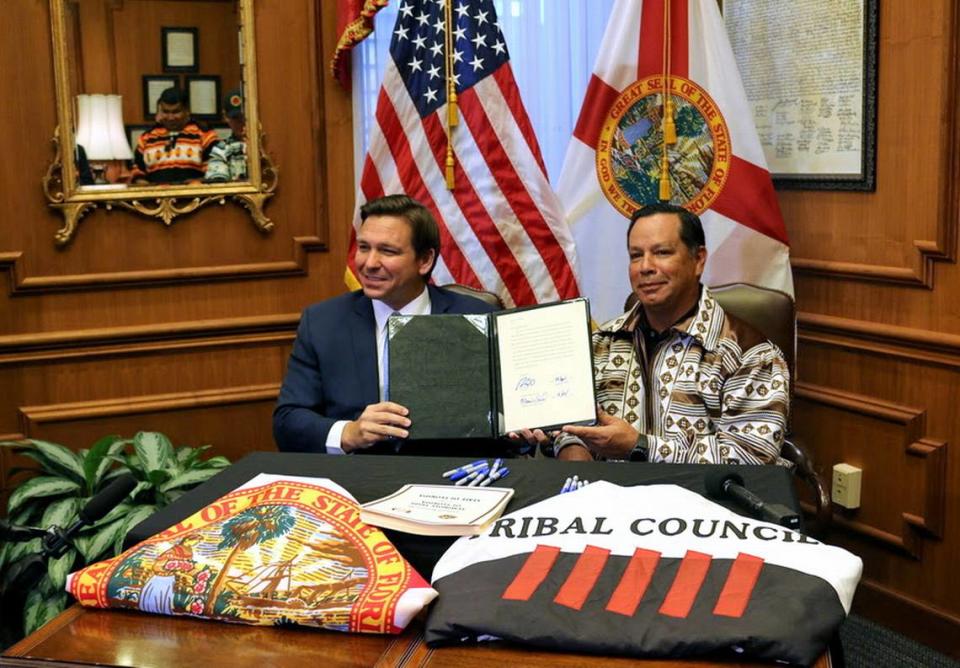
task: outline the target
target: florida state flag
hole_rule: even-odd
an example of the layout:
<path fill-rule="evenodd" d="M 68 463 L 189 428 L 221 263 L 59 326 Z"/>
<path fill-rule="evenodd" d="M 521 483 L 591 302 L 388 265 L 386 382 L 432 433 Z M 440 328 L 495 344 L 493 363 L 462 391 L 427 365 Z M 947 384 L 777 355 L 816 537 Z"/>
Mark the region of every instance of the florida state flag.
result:
<path fill-rule="evenodd" d="M 557 190 L 573 232 L 581 269 L 581 290 L 591 300 L 591 311 L 600 322 L 619 314 L 628 291 L 626 233 L 630 215 L 645 204 L 663 200 L 685 207 L 702 217 L 709 256 L 703 280 L 708 286 L 739 282 L 777 289 L 793 295 L 788 239 L 734 57 L 715 0 L 618 0 L 614 6 L 567 154 Z"/>
<path fill-rule="evenodd" d="M 303 625 L 341 631 L 397 634 L 436 594 L 399 553 L 379 529 L 361 522 L 357 503 L 347 491 L 330 480 L 261 474 L 182 522 L 110 559 L 87 567 L 70 575 L 65 588 L 84 606 L 130 609 L 159 614 L 184 615 L 258 625 Z"/>
<path fill-rule="evenodd" d="M 623 487 L 600 481 L 574 492 L 557 496 L 502 517 L 484 535 L 457 540 L 436 565 L 432 583 L 440 595 L 428 619 L 425 637 L 429 644 L 502 639 L 559 650 L 656 657 L 729 656 L 810 665 L 821 655 L 849 610 L 862 569 L 861 559 L 840 548 L 827 546 L 804 535 L 776 525 L 741 517 L 693 492 L 674 485 Z"/>

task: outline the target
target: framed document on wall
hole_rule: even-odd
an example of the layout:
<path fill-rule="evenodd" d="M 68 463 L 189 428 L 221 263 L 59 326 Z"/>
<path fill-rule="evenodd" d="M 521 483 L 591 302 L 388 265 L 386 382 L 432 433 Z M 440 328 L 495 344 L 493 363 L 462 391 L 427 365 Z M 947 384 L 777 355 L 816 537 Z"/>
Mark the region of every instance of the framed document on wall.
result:
<path fill-rule="evenodd" d="M 163 72 L 197 72 L 199 68 L 199 58 L 198 29 L 194 27 L 161 27 L 162 57 Z"/>
<path fill-rule="evenodd" d="M 153 120 L 157 112 L 157 106 L 160 95 L 167 89 L 173 87 L 180 87 L 180 82 L 179 77 L 175 75 L 142 75 L 142 87 L 144 118 L 148 120 Z"/>
<path fill-rule="evenodd" d="M 778 189 L 874 190 L 876 167 L 877 60 L 878 0 L 818 0 L 784 3 L 765 0 L 722 0 L 724 20 L 770 172 Z"/>
<path fill-rule="evenodd" d="M 186 75 L 186 84 L 191 113 L 194 117 L 206 120 L 218 120 L 220 115 L 220 77 L 215 75 Z"/>

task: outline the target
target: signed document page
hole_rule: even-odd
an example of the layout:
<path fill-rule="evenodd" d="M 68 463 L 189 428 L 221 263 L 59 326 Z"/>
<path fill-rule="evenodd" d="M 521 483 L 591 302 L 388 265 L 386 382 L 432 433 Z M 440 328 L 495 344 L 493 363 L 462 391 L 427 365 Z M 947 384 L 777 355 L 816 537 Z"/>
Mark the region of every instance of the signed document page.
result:
<path fill-rule="evenodd" d="M 368 524 L 421 535 L 469 535 L 479 533 L 494 520 L 500 516 L 515 491 L 511 488 L 481 487 L 465 487 L 450 485 L 436 485 L 408 484 L 392 494 L 361 505 L 361 519 Z"/>
<path fill-rule="evenodd" d="M 526 428 L 556 428 L 568 424 L 591 424 L 595 422 L 596 406 L 593 378 L 588 302 L 583 298 L 495 315 L 501 394 L 501 432 L 505 433 Z"/>

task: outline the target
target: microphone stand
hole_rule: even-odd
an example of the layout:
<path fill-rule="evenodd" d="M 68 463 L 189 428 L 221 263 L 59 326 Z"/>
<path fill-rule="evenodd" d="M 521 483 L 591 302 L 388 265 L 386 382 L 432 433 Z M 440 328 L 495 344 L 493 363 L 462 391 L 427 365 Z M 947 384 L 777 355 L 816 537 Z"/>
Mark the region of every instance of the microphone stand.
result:
<path fill-rule="evenodd" d="M 4 611 L 18 615 L 23 609 L 26 597 L 35 588 L 46 573 L 48 560 L 62 557 L 72 545 L 72 536 L 87 523 L 82 517 L 66 529 L 55 525 L 45 529 L 37 527 L 13 525 L 5 520 L 0 520 L 0 540 L 13 543 L 20 543 L 39 538 L 41 540 L 40 551 L 20 559 L 10 566 L 0 582 L 0 599 Z M 18 620 L 2 623 L 4 633 L 15 623 L 17 638 L 22 637 L 22 620 Z"/>
<path fill-rule="evenodd" d="M 0 520 L 0 537 L 4 542 L 17 543 L 26 542 L 37 538 L 41 539 L 41 551 L 20 559 L 8 568 L 0 584 L 0 598 L 5 618 L 0 626 L 4 646 L 17 640 L 23 636 L 22 612 L 28 593 L 40 582 L 47 570 L 48 559 L 63 556 L 72 542 L 64 530 L 56 526 L 45 529 L 36 527 L 12 525 L 5 520 Z"/>

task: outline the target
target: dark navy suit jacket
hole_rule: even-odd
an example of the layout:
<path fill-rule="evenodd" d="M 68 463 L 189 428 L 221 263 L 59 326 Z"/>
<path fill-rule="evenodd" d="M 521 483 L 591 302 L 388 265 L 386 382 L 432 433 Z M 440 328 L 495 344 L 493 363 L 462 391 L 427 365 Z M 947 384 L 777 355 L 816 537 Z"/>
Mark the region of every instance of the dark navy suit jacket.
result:
<path fill-rule="evenodd" d="M 361 290 L 310 305 L 303 313 L 273 417 L 274 438 L 280 451 L 311 452 L 324 453 L 327 434 L 335 421 L 357 419 L 366 406 L 379 402 L 379 389 L 376 342 L 376 326 L 372 302 Z M 494 310 L 491 306 L 477 299 L 428 285 L 432 314 L 486 313 Z M 375 453 L 396 451 L 392 443 L 376 445 L 356 452 Z M 453 455 L 461 453 L 452 451 L 433 453 Z M 405 445 L 402 452 L 413 452 Z"/>

